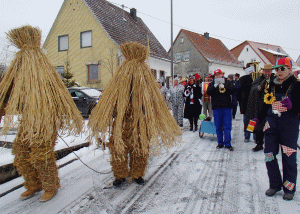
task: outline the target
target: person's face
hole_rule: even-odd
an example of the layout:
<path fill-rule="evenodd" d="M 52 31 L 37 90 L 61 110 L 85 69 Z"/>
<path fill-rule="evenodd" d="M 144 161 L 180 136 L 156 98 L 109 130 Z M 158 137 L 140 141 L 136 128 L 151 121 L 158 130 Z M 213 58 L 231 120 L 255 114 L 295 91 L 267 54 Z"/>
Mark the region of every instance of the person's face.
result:
<path fill-rule="evenodd" d="M 190 79 L 190 85 L 193 85 L 195 83 L 194 80 L 195 79 Z"/>
<path fill-rule="evenodd" d="M 263 76 L 267 79 L 269 79 L 272 73 L 272 70 L 262 70 Z"/>
<path fill-rule="evenodd" d="M 238 80 L 238 76 L 234 75 L 236 76 L 234 76 L 235 80 Z"/>
<path fill-rule="evenodd" d="M 205 82 L 209 82 L 209 77 L 205 77 Z"/>
<path fill-rule="evenodd" d="M 276 68 L 275 70 L 279 79 L 279 80 L 283 80 L 290 74 L 292 69 L 286 66 L 281 66 L 283 67 Z"/>
<path fill-rule="evenodd" d="M 174 80 L 174 85 L 177 85 L 179 81 L 178 80 Z"/>
<path fill-rule="evenodd" d="M 230 77 L 226 78 L 230 81 L 234 80 L 230 78 Z"/>
<path fill-rule="evenodd" d="M 223 74 L 221 73 L 216 73 L 215 76 L 215 78 L 222 78 Z"/>

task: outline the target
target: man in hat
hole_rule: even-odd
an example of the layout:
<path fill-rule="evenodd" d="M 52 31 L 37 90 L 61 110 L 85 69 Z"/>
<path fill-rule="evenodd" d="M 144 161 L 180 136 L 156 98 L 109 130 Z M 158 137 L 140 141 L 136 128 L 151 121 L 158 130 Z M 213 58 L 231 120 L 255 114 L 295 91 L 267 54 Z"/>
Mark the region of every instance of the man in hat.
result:
<path fill-rule="evenodd" d="M 264 102 L 264 96 L 267 92 L 269 87 L 270 82 L 274 80 L 274 75 L 272 72 L 272 65 L 270 64 L 266 64 L 262 69 L 262 75 L 257 78 L 253 81 L 248 100 L 248 106 L 246 110 L 246 114 L 245 123 L 247 125 L 252 118 L 257 118 L 259 113 L 261 110 L 263 106 Z M 255 152 L 262 150 L 263 150 L 264 138 L 264 134 L 263 130 L 265 122 L 266 121 L 262 121 L 261 123 L 256 126 L 255 130 L 256 138 L 255 140 L 256 146 L 251 150 Z"/>
<path fill-rule="evenodd" d="M 265 159 L 270 185 L 265 194 L 268 196 L 272 196 L 282 189 L 284 190 L 283 199 L 286 200 L 292 200 L 296 191 L 297 171 L 297 143 L 299 135 L 299 125 L 300 101 L 299 99 L 300 83 L 292 72 L 292 61 L 288 58 L 284 57 L 279 59 L 273 69 L 275 69 L 277 75 L 271 83 L 264 100 L 265 103 L 259 115 L 258 119 L 253 119 L 261 123 L 265 117 L 266 121 L 264 128 L 265 140 L 265 146 L 264 151 L 265 155 Z M 282 176 L 278 164 L 277 155 L 281 149 L 282 163 Z"/>
<path fill-rule="evenodd" d="M 233 85 L 228 81 L 222 77 L 222 70 L 218 69 L 214 71 L 214 80 L 209 85 L 207 89 L 207 95 L 211 95 L 211 100 L 213 112 L 215 127 L 216 125 L 216 130 L 218 141 L 217 149 L 220 149 L 224 147 L 232 151 L 235 149 L 231 145 L 231 140 L 232 118 L 232 109 L 231 96 L 233 92 Z M 225 135 L 225 138 L 222 137 Z"/>

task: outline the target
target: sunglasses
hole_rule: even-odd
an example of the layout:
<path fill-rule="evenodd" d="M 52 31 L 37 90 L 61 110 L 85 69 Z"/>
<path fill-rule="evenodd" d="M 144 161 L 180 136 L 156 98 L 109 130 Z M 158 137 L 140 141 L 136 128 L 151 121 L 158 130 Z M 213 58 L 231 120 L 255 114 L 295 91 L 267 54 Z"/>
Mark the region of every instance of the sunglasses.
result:
<path fill-rule="evenodd" d="M 274 69 L 277 71 L 282 70 L 280 71 L 284 71 L 287 67 L 283 66 L 282 67 L 276 68 Z"/>

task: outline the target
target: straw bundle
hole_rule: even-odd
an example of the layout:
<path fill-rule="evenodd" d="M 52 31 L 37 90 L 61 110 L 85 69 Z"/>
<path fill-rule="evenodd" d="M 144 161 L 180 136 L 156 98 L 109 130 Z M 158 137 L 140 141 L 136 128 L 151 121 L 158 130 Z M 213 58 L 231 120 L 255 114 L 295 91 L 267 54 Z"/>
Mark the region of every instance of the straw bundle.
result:
<path fill-rule="evenodd" d="M 159 152 L 162 146 L 168 148 L 174 145 L 180 139 L 176 138 L 181 135 L 181 130 L 172 116 L 163 98 L 160 93 L 152 73 L 145 61 L 149 56 L 149 48 L 136 42 L 128 42 L 120 46 L 121 52 L 126 59 L 122 63 L 115 74 L 111 79 L 104 91 L 98 103 L 90 116 L 88 125 L 92 132 L 91 136 L 96 138 L 99 136 L 99 132 L 103 134 L 101 137 L 104 141 L 104 135 L 107 131 L 108 127 L 113 123 L 112 137 L 115 151 L 119 154 L 125 153 L 126 147 L 122 135 L 126 134 L 126 127 L 131 127 L 131 132 L 130 139 L 125 141 L 131 143 L 135 150 L 145 155 L 149 154 L 149 147 L 155 153 Z M 130 124 L 126 124 L 127 121 L 131 120 Z"/>
<path fill-rule="evenodd" d="M 4 121 L 4 127 L 1 134 L 6 134 L 9 129 L 15 125 L 13 121 L 13 115 L 21 115 L 20 121 L 23 131 L 27 134 L 27 138 L 31 140 L 31 144 L 36 139 L 41 142 L 53 141 L 52 136 L 58 129 L 69 130 L 69 134 L 80 134 L 83 124 L 83 119 L 69 93 L 55 69 L 51 64 L 49 60 L 40 48 L 41 38 L 41 30 L 28 26 L 24 26 L 12 30 L 7 33 L 8 38 L 12 44 L 20 49 L 16 54 L 8 70 L 0 84 L 0 109 L 5 105 L 5 97 L 9 96 L 8 104 L 6 108 L 6 115 Z"/>

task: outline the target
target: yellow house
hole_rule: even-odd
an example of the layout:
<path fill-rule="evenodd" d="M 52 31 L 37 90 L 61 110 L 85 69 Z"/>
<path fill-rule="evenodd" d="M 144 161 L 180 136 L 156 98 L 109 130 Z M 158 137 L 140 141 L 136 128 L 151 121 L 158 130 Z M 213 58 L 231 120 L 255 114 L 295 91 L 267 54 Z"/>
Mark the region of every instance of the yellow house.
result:
<path fill-rule="evenodd" d="M 149 64 L 153 71 L 157 79 L 170 73 L 170 59 L 166 51 L 151 32 L 140 18 L 136 16 L 136 9 L 130 9 L 130 13 L 104 0 L 65 0 L 44 43 L 43 47 L 46 51 L 47 55 L 59 73 L 63 73 L 67 60 L 70 63 L 71 71 L 74 75 L 73 79 L 81 86 L 97 88 L 103 88 L 116 70 L 117 66 L 122 58 L 119 48 L 120 43 L 130 41 L 136 41 L 146 45 L 150 44 L 150 55 Z"/>

